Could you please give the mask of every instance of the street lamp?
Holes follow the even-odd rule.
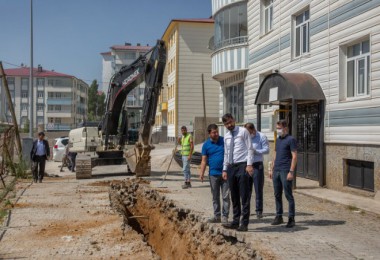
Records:
[[[30,0],[30,12],[31,16],[30,25],[30,34],[31,32],[30,39],[30,74],[29,85],[30,105],[30,117],[29,132],[29,136],[32,137],[33,137],[33,127],[34,123],[33,116],[34,116],[33,109],[34,102],[33,101],[33,0]]]

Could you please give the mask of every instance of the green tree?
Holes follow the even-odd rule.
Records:
[[[89,89],[88,96],[88,120],[91,121],[99,121],[104,114],[105,110],[105,102],[104,104],[105,98],[105,94],[102,92],[98,91],[99,84],[94,79]]]
[[[26,120],[23,127],[23,131],[24,133],[28,133],[29,131],[29,123],[30,125],[29,119],[26,119]]]

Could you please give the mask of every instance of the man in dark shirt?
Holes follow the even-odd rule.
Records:
[[[286,199],[288,200],[289,205],[288,222],[286,226],[288,228],[295,226],[295,203],[292,191],[292,183],[297,161],[297,142],[292,136],[288,134],[288,126],[286,120],[281,120],[277,122],[276,128],[278,137],[276,143],[272,167],[272,170],[269,175],[271,179],[273,179],[274,192],[276,203],[276,216],[271,225],[278,225],[283,223],[282,213],[283,215],[282,193],[284,189]]]
[[[46,160],[48,160],[50,156],[50,150],[48,142],[44,139],[45,135],[44,132],[39,132],[38,135],[38,139],[33,142],[33,145],[30,153],[32,162],[33,162],[32,169],[34,181],[35,182],[39,181],[41,183],[44,176]]]

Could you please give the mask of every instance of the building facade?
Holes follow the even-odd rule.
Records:
[[[89,86],[83,81],[73,76],[52,71],[45,70],[40,66],[33,71],[33,118],[35,124],[32,129],[42,128],[47,131],[64,131],[76,128],[78,124],[85,120],[87,114],[88,94]],[[23,67],[14,69],[6,69],[5,72],[18,124],[21,129],[28,128],[30,116],[29,79],[29,68]],[[8,108],[8,103],[3,88],[1,88],[1,117],[3,121],[12,122],[11,114]]]
[[[221,90],[219,94],[219,117],[228,112],[234,115],[237,123],[243,123],[246,118],[248,100],[245,98],[246,90],[244,86],[248,68],[248,39],[247,6],[247,1],[226,0],[228,1],[213,0],[212,3],[212,14],[215,21],[214,36],[210,41],[209,47],[213,51],[211,56],[212,60],[212,76],[219,84]],[[224,135],[225,128],[221,126],[220,131]]]
[[[164,83],[164,88],[160,97],[156,119],[156,126],[155,131],[160,131],[163,127],[167,127],[167,136],[169,141],[175,140],[180,133],[180,129],[182,125],[187,126],[188,130],[197,134],[194,125],[200,125],[197,118],[218,118],[218,103],[219,93],[218,84],[212,79],[211,72],[211,62],[210,58],[211,52],[207,47],[214,30],[214,21],[211,19],[174,19],[169,24],[162,37],[166,43],[167,51],[167,62],[165,70]],[[204,138],[204,124],[202,124],[202,128],[199,132]]]
[[[380,91],[379,87],[380,63],[380,21],[377,16],[380,11],[380,1],[376,0],[356,1],[280,0],[262,0],[232,1],[212,0],[213,14],[215,21],[218,15],[236,5],[246,3],[248,23],[248,70],[244,81],[244,122],[253,121],[269,138],[274,145],[274,123],[280,118],[289,120],[291,134],[298,139],[298,157],[297,176],[319,181],[320,185],[333,189],[368,196],[380,197],[380,135],[377,134],[380,127]],[[224,64],[213,60],[213,67],[222,68],[231,62],[226,54]],[[222,102],[223,113],[228,111]]]

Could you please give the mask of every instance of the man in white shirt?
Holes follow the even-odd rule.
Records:
[[[222,117],[222,121],[227,129],[228,131],[225,135],[224,139],[225,143],[223,169],[223,178],[228,179],[232,204],[233,206],[233,218],[232,222],[222,225],[226,228],[233,229],[244,232],[248,231],[249,218],[250,214],[250,199],[251,195],[250,188],[250,178],[252,178],[253,172],[253,152],[250,133],[243,127],[235,126],[235,120],[231,114],[227,113]]]

